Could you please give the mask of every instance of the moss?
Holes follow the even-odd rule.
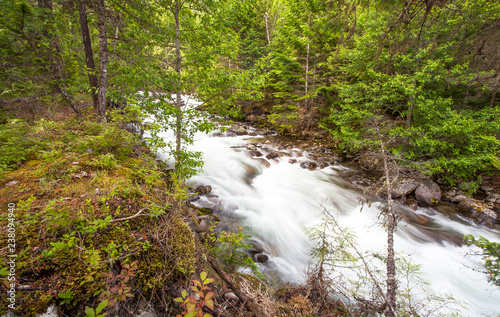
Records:
[[[172,231],[171,233],[173,237],[172,248],[175,258],[175,262],[179,269],[183,273],[190,273],[194,272],[195,265],[196,261],[196,246],[194,236],[192,231],[187,224],[178,217],[174,217],[172,220]]]

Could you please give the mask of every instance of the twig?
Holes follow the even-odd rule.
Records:
[[[135,218],[141,215],[144,211],[150,209],[148,208],[144,208],[140,210],[139,211],[139,212],[132,216],[121,218],[116,219],[112,219],[111,222],[116,222],[128,220]],[[149,216],[149,214],[144,214],[144,216]]]

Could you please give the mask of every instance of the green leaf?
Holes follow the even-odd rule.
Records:
[[[93,308],[86,306],[85,308],[85,312],[87,317],[95,317],[95,312]]]
[[[202,280],[204,281],[205,280],[207,276],[207,272],[206,271],[202,271],[200,274],[201,281]]]
[[[108,303],[108,299],[105,300],[98,305],[95,311],[96,311],[96,314],[99,314],[103,309],[107,307]]]

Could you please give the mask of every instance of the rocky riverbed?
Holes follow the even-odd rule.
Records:
[[[233,146],[234,151],[243,151],[251,158],[261,163],[263,167],[268,167],[273,163],[283,162],[280,158],[288,158],[287,162],[291,164],[298,164],[302,169],[313,170],[339,166],[345,166],[349,169],[338,169],[342,177],[351,184],[368,195],[378,194],[378,199],[385,199],[380,182],[382,174],[377,166],[381,165],[381,160],[367,159],[362,156],[355,156],[341,151],[330,141],[319,138],[313,139],[296,139],[279,136],[272,130],[265,128],[257,128],[248,124],[239,122],[234,124],[224,132],[213,133],[212,137],[232,137],[246,135],[250,142],[243,146]],[[393,184],[392,198],[400,203],[408,206],[415,211],[418,206],[425,207],[431,207],[438,211],[451,215],[461,215],[471,219],[477,224],[491,228],[500,228],[500,173],[496,172],[491,175],[483,176],[480,187],[473,196],[466,192],[473,184],[461,181],[457,186],[451,186],[439,180],[435,181],[424,177],[400,178]],[[193,199],[197,201],[193,206],[203,211],[219,209],[217,196],[199,192],[198,188]],[[207,230],[210,217],[203,215],[195,227],[197,232]],[[257,173],[255,168],[248,166],[244,180],[250,183]],[[415,221],[424,221],[422,218]]]

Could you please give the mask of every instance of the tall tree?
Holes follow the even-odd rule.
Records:
[[[87,16],[87,12],[84,0],[78,0],[78,6],[83,46],[84,46],[85,57],[89,82],[92,96],[93,100],[94,108],[97,109],[98,107],[98,99],[97,95],[98,81],[96,73],[96,69],[94,59],[92,46],[90,33]]]

